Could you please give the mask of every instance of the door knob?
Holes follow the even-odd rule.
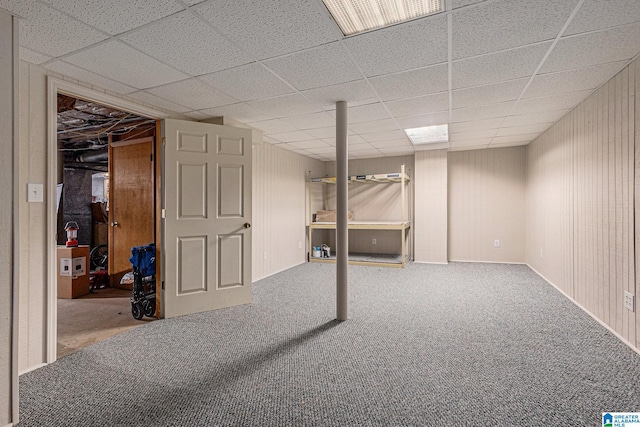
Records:
[[[244,224],[244,228],[250,228],[251,226],[251,224],[247,222]]]
[[[113,227],[118,227],[119,225],[119,223],[117,222],[112,222],[111,225]]]

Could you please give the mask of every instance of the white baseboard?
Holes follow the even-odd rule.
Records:
[[[253,284],[258,281],[269,277],[282,272],[306,263],[308,261],[304,260],[306,261],[303,261],[285,268],[271,273],[261,277],[252,281],[252,285]]]
[[[520,265],[528,265],[524,262],[518,262],[498,261],[492,261],[472,260],[455,260],[451,259],[453,260],[449,260],[449,262],[455,262],[474,263],[495,264],[501,264]]]
[[[441,265],[447,265],[450,263],[448,262],[438,262],[420,261],[415,261],[414,259],[413,263],[420,264],[424,264]]]
[[[631,349],[635,352],[640,355],[640,349],[636,348],[630,342],[601,320],[579,303],[572,298],[566,293],[534,268],[530,264],[525,264],[533,271],[548,283],[556,289],[570,301],[582,310],[596,321],[610,332]]]
[[[42,367],[48,365],[48,363],[42,363],[28,368],[25,370],[18,373],[19,377],[20,376],[29,372],[33,371]]]

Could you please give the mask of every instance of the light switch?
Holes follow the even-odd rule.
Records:
[[[28,187],[27,202],[31,203],[33,202],[37,202],[41,203],[44,202],[44,189],[43,184],[28,183]]]

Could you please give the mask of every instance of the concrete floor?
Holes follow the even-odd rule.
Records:
[[[85,347],[130,329],[144,324],[155,319],[145,317],[141,320],[135,320],[131,314],[131,305],[130,301],[131,291],[113,288],[97,289],[94,293],[75,299],[58,299],[57,303],[58,311],[58,328],[57,357],[59,358]]]

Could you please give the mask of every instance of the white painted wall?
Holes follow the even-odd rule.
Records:
[[[637,208],[634,219],[634,201],[639,199],[636,188],[640,183],[636,146],[640,140],[640,109],[636,108],[635,98],[640,88],[640,61],[636,60],[593,94],[527,147],[527,263],[554,285],[635,348],[640,348],[640,316],[624,308],[623,297],[625,290],[638,295],[640,288],[636,283],[635,270],[638,257],[634,247],[634,224],[640,212]]]

